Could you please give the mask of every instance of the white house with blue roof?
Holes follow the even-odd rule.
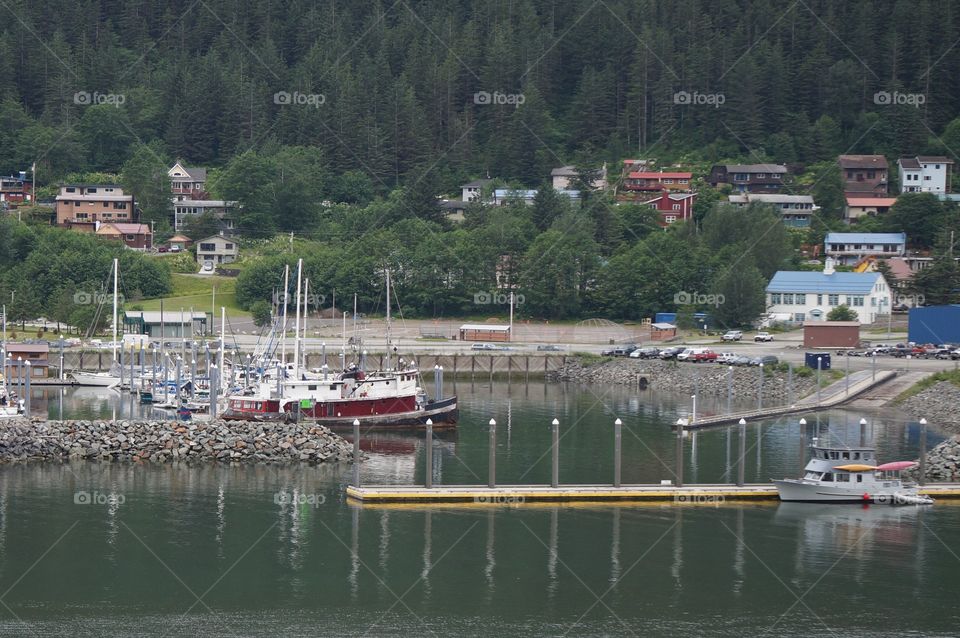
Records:
[[[514,202],[518,202],[527,205],[532,205],[539,190],[533,189],[494,189],[493,205],[498,206],[503,206]],[[580,192],[576,190],[557,190],[557,193],[568,197],[572,203],[579,203],[580,199]]]
[[[874,324],[880,315],[886,315],[891,311],[892,295],[889,285],[880,272],[835,272],[833,258],[827,258],[823,271],[778,271],[771,280],[766,289],[768,314],[780,317],[790,317],[789,321],[796,323],[808,321],[825,321],[830,310],[844,304],[855,311],[861,324]]]
[[[869,256],[887,258],[904,256],[906,252],[906,233],[865,233],[831,232],[826,234],[825,241],[825,255],[834,259],[839,264],[854,264]]]

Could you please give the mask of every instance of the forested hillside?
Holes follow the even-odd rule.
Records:
[[[202,165],[221,165],[240,151],[272,144],[319,146],[331,174],[362,170],[380,192],[426,172],[445,189],[469,175],[490,174],[536,186],[560,162],[607,159],[653,152],[665,158],[687,151],[709,159],[745,156],[811,163],[844,152],[947,152],[939,138],[956,112],[960,90],[960,6],[947,0],[752,2],[729,0],[568,2],[556,0],[353,1],[127,0],[12,0],[4,4],[0,42],[0,173],[26,169],[36,158],[42,184],[76,171],[118,171],[138,142],[162,141],[169,154]],[[921,94],[923,103],[877,104],[875,93]],[[722,94],[722,103],[677,103],[680,91],[701,97]],[[499,93],[503,104],[475,103],[480,92]]]

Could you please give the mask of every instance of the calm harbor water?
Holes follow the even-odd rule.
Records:
[[[954,606],[960,583],[960,507],[944,501],[927,509],[793,504],[471,507],[355,506],[345,503],[342,487],[351,479],[350,466],[292,467],[145,466],[75,463],[0,467],[0,635],[193,635],[197,636],[436,635],[850,635],[855,636],[956,635],[960,620]],[[432,472],[437,483],[486,482],[488,419],[497,419],[498,475],[501,482],[547,483],[550,475],[550,419],[561,419],[561,482],[605,482],[612,476],[612,420],[624,419],[624,482],[654,482],[673,477],[675,440],[668,425],[689,412],[689,398],[619,388],[458,383],[463,418],[457,432],[438,439]],[[862,415],[884,461],[916,456],[919,428],[894,414],[864,415],[836,411],[811,418],[805,433],[793,417],[748,427],[746,475],[749,482],[798,473],[806,461],[804,447],[814,435],[856,443]],[[424,481],[424,436],[381,434],[364,438],[363,482],[404,483]],[[53,416],[83,418],[140,416],[141,407],[107,390],[46,388],[33,404]],[[722,482],[735,475],[736,433],[721,429],[699,433],[685,442],[685,481]],[[702,398],[701,414],[721,408]],[[942,436],[932,430],[927,441],[933,446]]]

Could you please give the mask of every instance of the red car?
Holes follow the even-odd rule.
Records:
[[[699,350],[695,352],[692,358],[694,362],[698,363],[703,362],[715,362],[718,356],[715,352],[711,350],[706,349],[704,350]]]

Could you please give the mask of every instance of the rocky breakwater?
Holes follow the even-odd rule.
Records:
[[[926,459],[926,481],[931,482],[953,482],[960,481],[960,437],[954,436],[942,442],[928,452]],[[910,478],[916,480],[919,476],[919,467],[915,466],[903,473],[905,478]]]
[[[547,375],[547,379],[553,381],[571,381],[602,384],[642,385],[644,379],[648,387],[658,390],[725,396],[727,392],[729,367],[712,363],[700,363],[622,358],[602,361],[586,365],[579,359],[571,357],[563,367]],[[755,367],[733,367],[733,386],[734,396],[741,399],[757,397],[760,387],[760,370]],[[786,401],[789,393],[788,372],[777,368],[764,370],[763,395],[765,401]],[[795,368],[793,378],[793,400],[815,392],[815,376],[800,372]]]
[[[916,418],[924,418],[931,424],[953,433],[960,433],[960,387],[948,381],[941,381],[900,402],[897,407]]]
[[[223,421],[181,423],[172,421],[88,420],[49,421],[14,419],[0,422],[0,462],[83,459],[106,461],[132,461],[162,463],[174,461],[240,463],[317,463],[352,460],[352,445],[325,427],[307,423],[294,424]]]

